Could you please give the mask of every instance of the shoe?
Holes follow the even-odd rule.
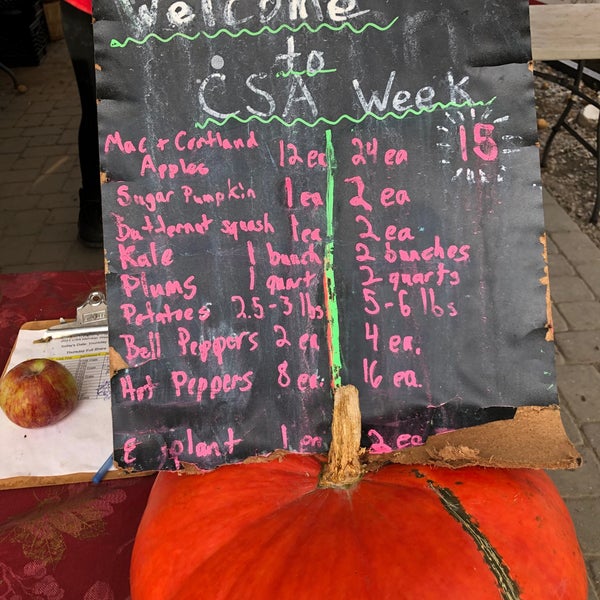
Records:
[[[103,242],[102,213],[100,202],[81,202],[80,207],[78,225],[78,232],[79,238],[82,244],[90,248],[103,248]]]

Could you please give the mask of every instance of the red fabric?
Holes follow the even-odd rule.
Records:
[[[19,600],[126,600],[130,597],[129,582],[129,569],[132,549],[139,522],[143,513],[154,476],[106,481],[97,486],[86,483],[0,491],[0,599]]]
[[[104,275],[102,271],[73,271],[69,272],[42,272],[15,274],[0,274],[0,374],[4,368],[21,325],[28,321],[64,318],[74,318],[76,307],[84,303],[91,291],[105,289]]]
[[[4,490],[0,491],[0,600],[129,600],[129,565],[134,538],[155,476],[150,475],[102,482],[98,486],[87,483]],[[100,271],[88,272],[33,273],[27,274],[0,274],[0,373],[4,367],[20,327],[24,322],[75,316],[75,308],[84,302],[92,290],[104,290],[104,274]]]
[[[91,15],[92,13],[92,0],[64,0],[73,6],[78,9],[87,13]]]

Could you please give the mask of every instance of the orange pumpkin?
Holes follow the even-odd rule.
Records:
[[[495,599],[550,600],[555,599],[586,600],[587,582],[583,560],[569,514],[552,481],[542,470],[469,468],[457,470],[419,466],[389,465],[366,475],[350,489],[317,487],[323,460],[316,456],[287,455],[281,461],[227,466],[205,475],[158,474],[136,539],[131,568],[132,600],[241,599],[257,600],[348,599],[490,600]]]
[[[136,537],[131,566],[132,600],[302,600],[306,599],[509,600],[587,600],[587,582],[585,566],[570,516],[551,479],[541,470],[467,467],[459,470],[421,466],[389,465],[368,473],[360,447],[360,415],[357,390],[348,385],[336,391],[332,429],[332,440],[327,464],[322,456],[287,454],[276,460],[226,466],[204,475],[182,475],[166,472],[158,474]]]

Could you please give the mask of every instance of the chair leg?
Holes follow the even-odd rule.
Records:
[[[600,107],[597,101],[585,95],[581,89],[585,64],[584,60],[577,61],[577,70],[574,78],[573,85],[565,84],[558,80],[542,73],[538,73],[539,76],[544,77],[570,90],[571,94],[556,124],[553,126],[545,145],[541,160],[541,166],[545,167],[551,145],[561,126],[585,147],[596,158],[596,198],[590,219],[590,222],[597,226],[600,216],[600,121],[597,127],[596,145],[595,147],[590,143],[569,124],[566,120],[575,102],[576,97],[582,98],[598,108]]]
[[[11,79],[13,83],[13,86],[18,92],[23,93],[28,89],[25,85],[19,83],[13,71],[1,62],[0,63],[0,70],[5,72]]]
[[[573,106],[574,102],[574,97],[575,96],[571,95],[565,107],[558,120],[552,128],[551,132],[546,142],[542,156],[541,161],[541,166],[545,167],[551,145],[556,135],[566,120]]]
[[[565,122],[575,102],[575,96],[572,92],[558,120],[552,128],[550,135],[545,145],[541,160],[541,166],[545,167],[551,145],[556,135]],[[577,64],[577,72],[573,81],[574,88],[579,89],[583,77],[584,61],[579,61]]]

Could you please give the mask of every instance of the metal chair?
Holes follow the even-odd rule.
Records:
[[[13,83],[14,88],[20,93],[25,93],[27,90],[27,86],[19,83],[13,71],[1,62],[0,63],[0,70],[8,74],[11,79]]]
[[[535,70],[534,75],[553,82],[569,90],[571,94],[558,120],[552,129],[544,149],[541,160],[541,166],[545,166],[552,143],[557,133],[563,128],[588,150],[596,158],[596,168],[597,172],[596,183],[597,187],[595,204],[589,221],[597,225],[600,214],[600,159],[599,155],[600,143],[600,119],[597,127],[595,147],[584,138],[570,124],[567,119],[575,104],[576,97],[582,98],[585,102],[600,109],[600,104],[597,97],[591,97],[582,90],[584,83],[590,88],[596,91],[600,90],[600,60],[593,60],[589,61],[582,60],[578,61],[547,61],[546,63],[556,71],[566,75],[566,78]]]

